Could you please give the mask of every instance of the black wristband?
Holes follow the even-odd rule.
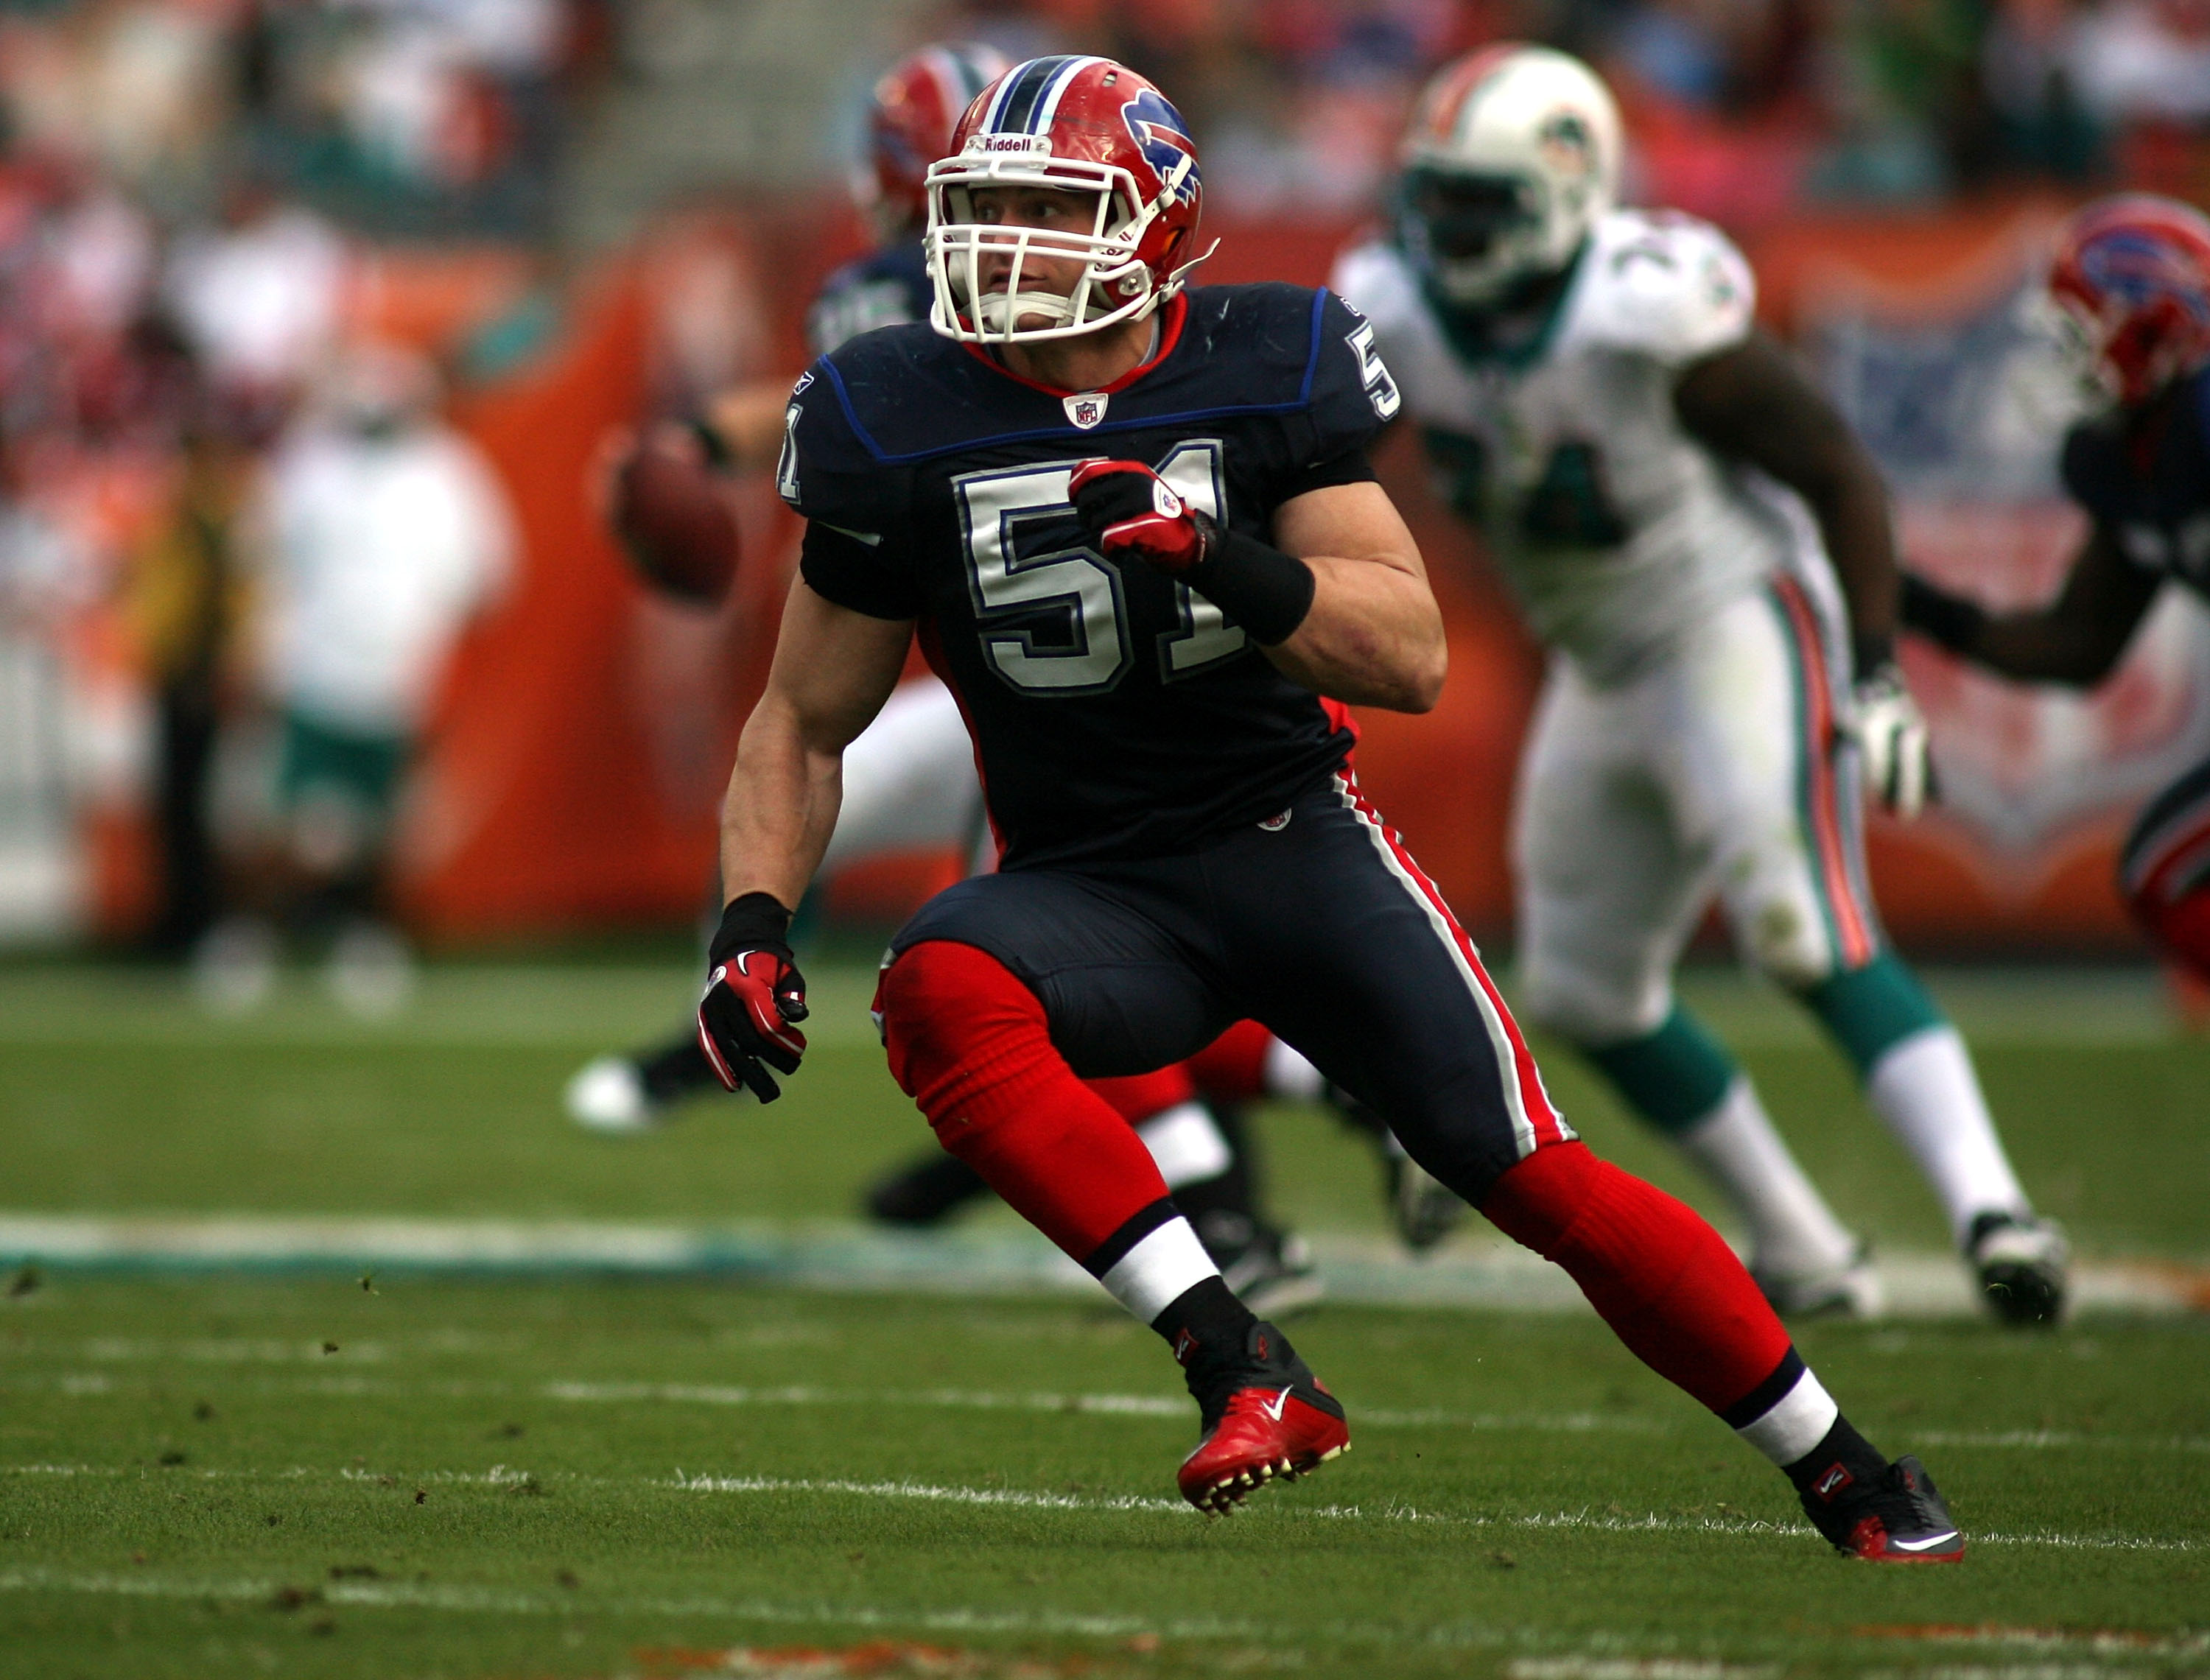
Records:
[[[1892,633],[1853,632],[1851,637],[1853,680],[1861,681],[1875,671],[1894,662],[1894,639]]]
[[[1205,557],[1182,575],[1183,580],[1227,613],[1261,646],[1272,647],[1288,639],[1308,615],[1316,593],[1316,576],[1306,563],[1247,535],[1223,529],[1200,513],[1196,515],[1205,532]]]
[[[1969,600],[1952,595],[1909,573],[1903,575],[1899,607],[1902,622],[1945,648],[1961,653],[1970,653],[1975,650],[1987,618],[1984,611]]]
[[[788,953],[787,937],[793,912],[768,893],[757,891],[743,894],[725,906],[718,928],[709,944],[709,968],[718,967],[730,954],[751,948],[778,948]]]

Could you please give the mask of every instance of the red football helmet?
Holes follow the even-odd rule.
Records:
[[[2121,403],[2138,405],[2167,384],[2210,360],[2210,219],[2181,202],[2149,195],[2124,195],[2099,201],[2080,212],[2063,230],[2048,283],[2050,295],[2084,339],[2100,379]]]
[[[969,105],[952,137],[951,154],[928,170],[928,259],[937,295],[930,322],[938,332],[963,341],[1003,343],[1062,337],[1147,316],[1178,291],[1198,259],[1191,256],[1202,198],[1197,154],[1184,119],[1151,82],[1121,64],[1097,57],[1038,57],[1014,68]],[[1027,185],[1095,194],[1096,208],[1087,234],[981,222],[973,211],[972,189]],[[1084,270],[1069,296],[1021,287],[1023,266],[1030,256],[1078,261]],[[1004,282],[986,291],[978,278],[983,253],[1012,255]],[[1018,322],[1040,314],[1048,324],[1023,328]]]
[[[1009,61],[995,48],[981,44],[940,43],[921,47],[891,67],[873,86],[869,117],[867,160],[853,177],[853,195],[885,244],[919,235],[927,215],[927,172],[930,165],[947,153],[955,124],[975,96],[1007,71]]]

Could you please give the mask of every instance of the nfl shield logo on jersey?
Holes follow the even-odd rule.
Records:
[[[1106,413],[1109,398],[1103,393],[1082,393],[1063,398],[1063,406],[1072,424],[1078,429],[1089,430],[1101,423]]]

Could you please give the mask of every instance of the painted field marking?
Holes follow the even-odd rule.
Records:
[[[171,1477],[214,1480],[294,1479],[330,1476],[340,1481],[389,1485],[459,1484],[515,1487],[536,1480],[567,1485],[664,1489],[681,1492],[746,1495],[788,1492],[1002,1507],[1101,1512],[1193,1511],[1181,1501],[1138,1496],[1091,1496],[897,1481],[861,1481],[753,1475],[723,1477],[677,1471],[671,1478],[587,1476],[553,1472],[543,1474],[498,1463],[480,1472],[445,1470],[400,1473],[348,1466],[331,1472],[302,1466],[281,1470],[33,1464],[0,1466],[0,1475],[159,1478]],[[1668,1532],[1749,1537],[1811,1534],[1808,1525],[1747,1519],[1594,1514],[1585,1509],[1493,1516],[1426,1511],[1393,1502],[1371,1510],[1358,1505],[1304,1506],[1280,1502],[1264,1507],[1285,1517],[1350,1521],[1434,1523],[1470,1527],[1510,1527],[1622,1533]],[[2082,1551],[2189,1553],[2207,1549],[2210,1542],[2174,1538],[2042,1532],[1968,1534],[1971,1545]]]
[[[1556,1658],[1513,1659],[1507,1667],[1509,1680],[1766,1680],[1782,1671],[1779,1664],[1739,1665],[1708,1660],[1570,1656]]]
[[[1036,1235],[1020,1231],[891,1232],[848,1221],[756,1221],[709,1227],[600,1221],[452,1220],[408,1218],[0,1213],[0,1265],[32,1262],[54,1269],[142,1274],[417,1272],[528,1277],[599,1274],[742,1277],[807,1288],[865,1293],[1098,1295],[1094,1280]],[[1343,1234],[1311,1233],[1311,1249],[1331,1298],[1341,1303],[1562,1313],[1589,1310],[1564,1272],[1504,1239],[1463,1242],[1414,1265],[1388,1240]],[[2074,1312],[2177,1313],[2210,1310],[2210,1270],[2174,1262],[2083,1262],[2073,1275]],[[1984,1313],[1960,1263],[1948,1254],[1884,1250],[1877,1263],[1894,1319],[1970,1318]]]
[[[553,1380],[532,1387],[493,1381],[421,1381],[344,1375],[311,1379],[200,1386],[213,1393],[400,1399],[541,1399],[562,1403],[619,1404],[657,1403],[740,1408],[881,1407],[1024,1412],[1042,1414],[1187,1419],[1190,1403],[1180,1397],[1114,1394],[1003,1393],[963,1390],[836,1390],[798,1384],[776,1388],[614,1381]],[[1685,1430],[1661,1419],[1585,1412],[1537,1415],[1456,1412],[1430,1408],[1357,1407],[1351,1421],[1362,1429],[1434,1428],[1474,1432],[1678,1436]],[[2210,1453],[2210,1437],[2104,1435],[2068,1430],[1936,1431],[1913,1433],[1912,1446],[2032,1452],[2086,1450],[2198,1454]],[[53,1390],[80,1398],[121,1392],[124,1386],[105,1371],[0,1376],[0,1392]],[[137,1343],[130,1357],[154,1363],[166,1358],[162,1343]],[[316,1344],[301,1344],[297,1358],[328,1360]]]

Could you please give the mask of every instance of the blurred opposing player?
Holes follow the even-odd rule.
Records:
[[[1873,465],[1827,403],[1753,322],[1752,274],[1719,232],[1685,215],[1615,210],[1621,129],[1608,90],[1580,62],[1547,49],[1504,45],[1452,63],[1431,82],[1406,138],[1394,235],[1345,254],[1335,285],[1371,322],[1365,344],[1392,369],[1454,507],[1477,521],[1553,660],[1522,768],[1514,840],[1526,1009],[1585,1052],[1638,1114],[1668,1134],[1724,1188],[1751,1229],[1758,1281],[1783,1311],[1875,1310],[1880,1301],[1863,1244],[1840,1225],[1788,1153],[1739,1066],[1674,997],[1671,971],[1715,894],[1745,954],[1811,1009],[1858,1069],[1872,1105],[1924,1171],[1986,1298],[2008,1321],[2052,1321],[2062,1305],[2068,1255],[2060,1233],[2035,1217],[1999,1143],[1964,1044],[1881,933],[1863,866],[1859,781],[1904,816],[1925,793],[1925,729],[1892,659],[1897,578],[1886,494]]]
[[[1183,290],[1198,258],[1199,159],[1180,115],[1147,80],[1104,58],[1054,57],[1020,65],[973,104],[931,179],[932,322],[870,334],[818,361],[794,389],[779,487],[809,523],[767,690],[746,726],[723,811],[724,909],[698,1020],[725,1080],[767,1095],[800,1064],[806,1003],[786,930],[836,819],[842,754],[891,690],[915,629],[973,727],[1001,865],[939,894],[895,936],[877,995],[891,1068],[939,1139],[1168,1343],[1199,1407],[1202,1436],[1177,1478],[1192,1503],[1223,1510],[1271,1478],[1310,1471],[1349,1445],[1344,1409],[1280,1335],[1228,1290],[1144,1151],[1081,1078],[1161,1067],[1193,1053],[1239,1017],[1260,1021],[1381,1115],[1422,1165],[1518,1239],[1564,1265],[1627,1345],[1784,1466],[1814,1520],[1834,1544],[1869,1558],[1955,1557],[1964,1544],[1915,1460],[1890,1464],[1843,1421],[1732,1252],[1688,1208],[1595,1158],[1552,1106],[1517,1028],[1447,907],[1351,780],[1349,702],[1424,712],[1440,695],[1447,651],[1416,546],[1366,462],[1366,446],[1401,401],[1362,322],[1329,293],[1277,284]]]
[[[2210,220],[2185,204],[2150,196],[2121,196],[2088,206],[2062,233],[2047,291],[2090,364],[2104,400],[2104,412],[2074,427],[2064,440],[2062,468],[2066,488],[2093,521],[2091,533],[2056,599],[2033,611],[1993,614],[1917,576],[1905,578],[1901,610],[1905,624],[1983,666],[2017,678],[2092,687],[2109,675],[2168,580],[2210,597]],[[2137,820],[2122,852],[2121,888],[2135,918],[2158,946],[2202,981],[2210,982],[2210,761],[2193,768],[2153,798]]]
[[[806,316],[810,347],[821,356],[875,328],[925,319],[934,300],[921,238],[927,214],[926,171],[947,149],[953,126],[971,99],[1009,67],[990,47],[951,43],[921,48],[888,70],[873,90],[867,166],[854,173],[854,195],[882,243],[875,251],[832,273]],[[1187,1068],[1100,1082],[1096,1089],[1134,1128],[1237,1292],[1271,1312],[1283,1313],[1318,1298],[1321,1287],[1301,1241],[1262,1215],[1247,1135],[1219,1085],[1201,1091]],[[973,749],[956,701],[936,677],[923,675],[903,683],[845,755],[840,816],[820,865],[824,876],[868,858],[906,851],[963,849],[981,859],[989,850]],[[717,1083],[691,1027],[661,1046],[631,1056],[598,1057],[571,1080],[565,1102],[578,1123],[610,1134],[649,1130],[685,1099]],[[769,380],[720,394],[696,429],[666,427],[649,447],[741,471],[772,466],[784,439],[789,382]],[[865,1206],[878,1221],[904,1226],[932,1226],[988,1191],[986,1183],[957,1158],[935,1151],[893,1170],[867,1189]],[[1277,1048],[1273,1063],[1297,1062]]]

